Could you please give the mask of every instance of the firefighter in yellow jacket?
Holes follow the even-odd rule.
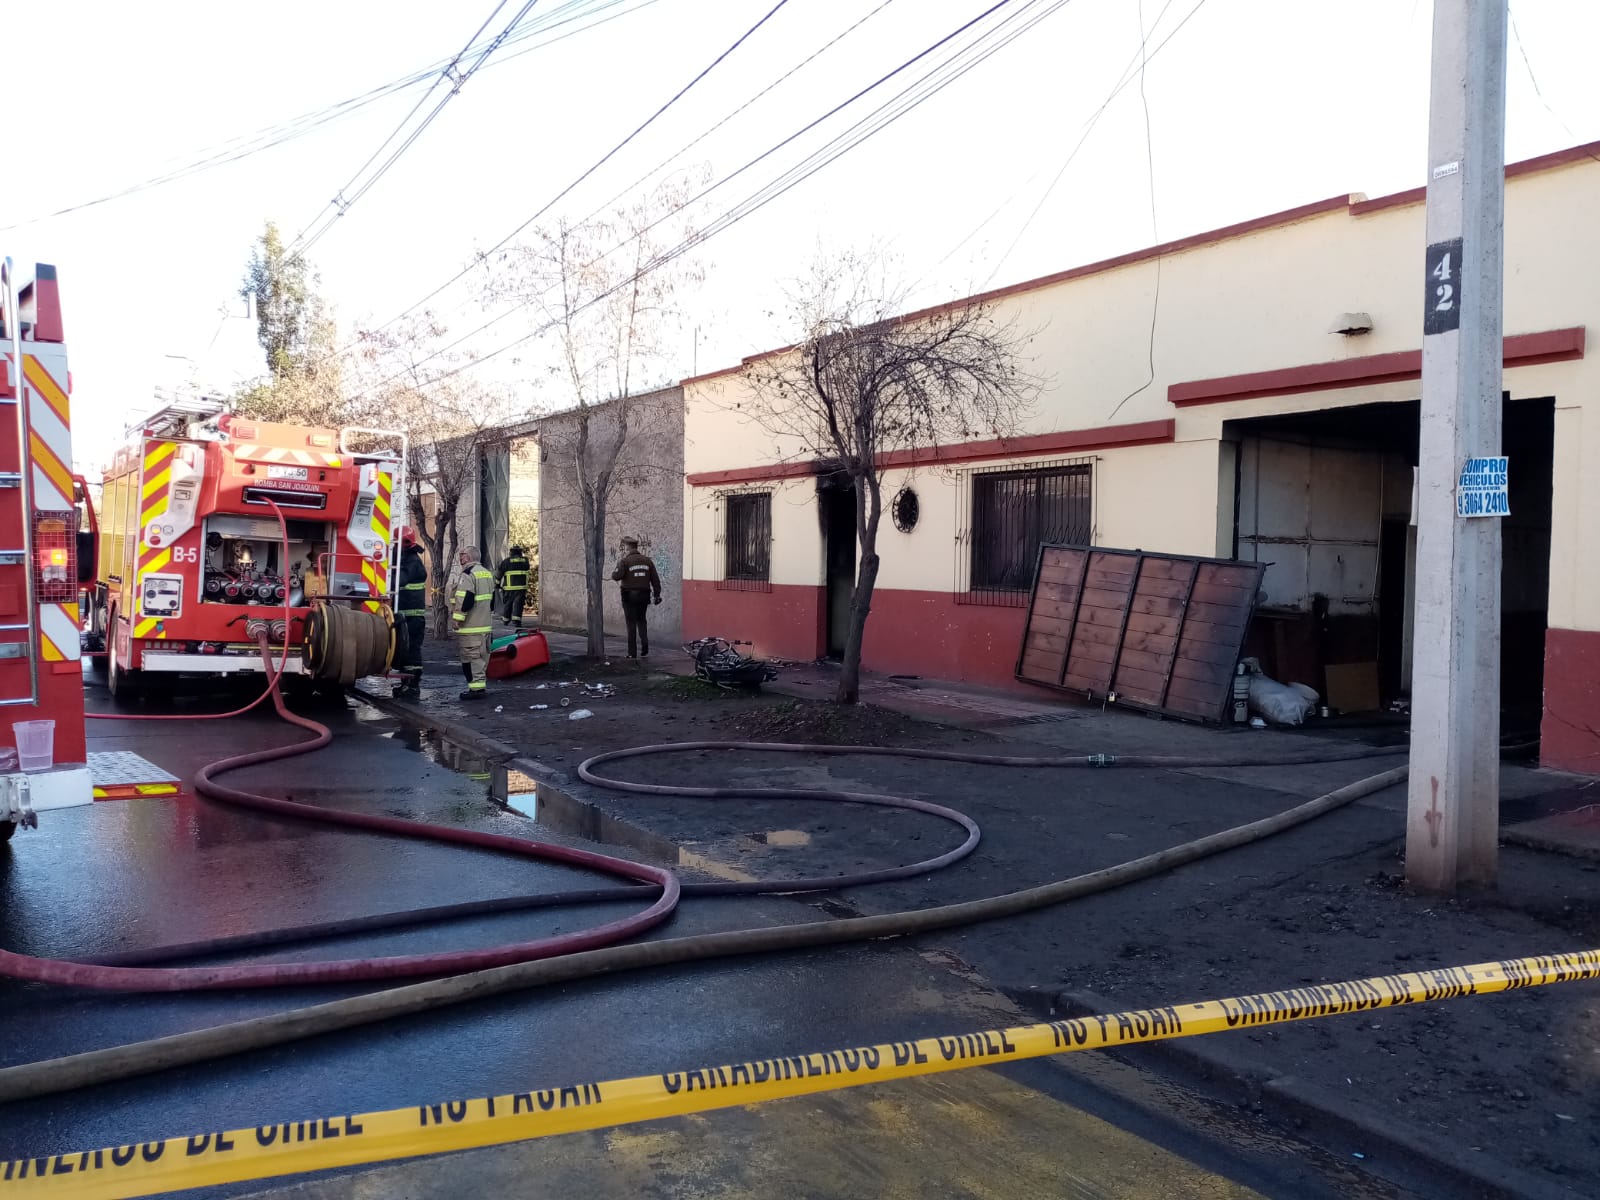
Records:
[[[461,700],[477,700],[486,696],[486,672],[492,623],[492,607],[495,583],[493,574],[482,564],[477,547],[463,547],[457,556],[461,569],[454,594],[452,619],[459,642],[463,674],[469,685],[460,695]]]

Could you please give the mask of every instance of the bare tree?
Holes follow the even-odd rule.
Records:
[[[359,333],[363,362],[379,381],[358,395],[359,401],[371,414],[370,424],[404,430],[408,436],[407,505],[409,520],[427,552],[431,574],[433,633],[441,638],[451,633],[449,583],[460,544],[457,522],[464,498],[476,483],[482,449],[512,407],[508,397],[455,368],[465,364],[437,350],[447,332],[428,311],[381,331]]]
[[[1040,380],[1023,367],[1023,349],[1032,338],[996,321],[988,306],[966,302],[901,316],[903,293],[888,284],[885,270],[877,259],[848,254],[832,261],[820,256],[808,277],[798,282],[790,295],[791,315],[801,336],[793,349],[750,362],[744,372],[754,402],[753,419],[801,454],[847,476],[855,494],[859,562],[836,700],[844,704],[858,701],[862,648],[880,563],[876,543],[883,510],[883,480],[891,451],[911,452],[909,461],[936,461],[935,448],[948,441],[1011,436],[1039,393]]]
[[[551,463],[570,467],[581,512],[586,600],[587,653],[591,658],[605,655],[603,590],[609,577],[607,522],[612,501],[630,469],[629,443],[647,450],[650,408],[633,404],[635,395],[666,379],[680,292],[701,280],[704,272],[689,258],[667,248],[692,242],[694,234],[685,211],[686,185],[665,185],[639,204],[619,210],[608,218],[536,231],[531,241],[511,247],[484,261],[489,275],[484,297],[488,303],[512,302],[525,308],[536,331],[552,334],[553,352],[545,369],[565,395],[554,407],[572,412],[561,433],[541,437],[541,447]]]

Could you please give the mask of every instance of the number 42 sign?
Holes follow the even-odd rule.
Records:
[[[1458,330],[1460,322],[1462,239],[1455,239],[1429,245],[1426,252],[1426,263],[1424,336]]]

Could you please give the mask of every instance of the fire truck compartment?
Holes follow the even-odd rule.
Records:
[[[305,577],[318,571],[317,559],[334,538],[334,531],[324,523],[292,520],[288,522],[288,563],[281,562],[283,555],[282,532],[276,519],[230,514],[213,514],[203,521],[204,566],[201,583],[201,603],[239,605],[301,606],[306,592]],[[157,615],[146,595],[143,610],[147,615]],[[146,589],[154,576],[145,576]]]

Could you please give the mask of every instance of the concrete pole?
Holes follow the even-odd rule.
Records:
[[[1408,882],[1423,889],[1451,892],[1461,883],[1492,883],[1498,863],[1501,526],[1499,519],[1458,517],[1455,492],[1463,464],[1470,458],[1500,454],[1503,374],[1502,315],[1505,84],[1507,0],[1435,0],[1426,220],[1425,305],[1420,442],[1412,722],[1406,861]]]

